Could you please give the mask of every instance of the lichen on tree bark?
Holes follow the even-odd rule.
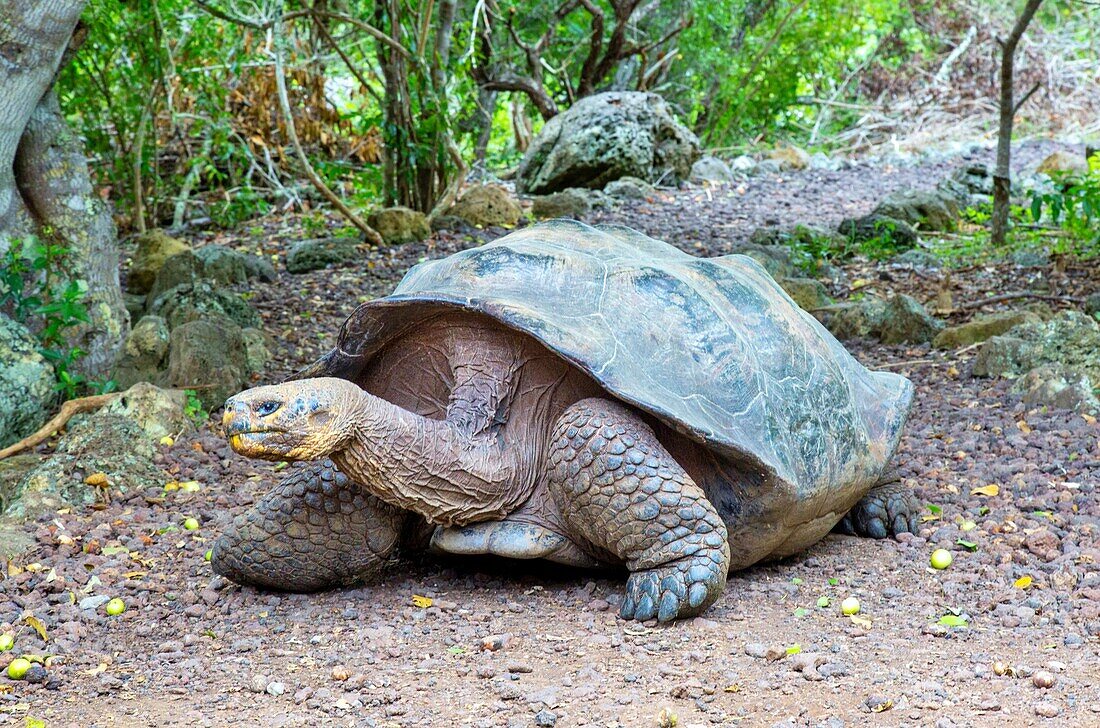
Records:
[[[16,240],[33,235],[69,249],[65,275],[84,281],[89,289],[84,302],[91,320],[73,333],[70,343],[88,353],[74,367],[84,375],[104,375],[110,368],[130,325],[122,299],[118,273],[117,233],[107,205],[94,192],[80,140],[69,129],[60,110],[53,84],[87,0],[41,0],[0,5],[0,112],[0,254],[6,253]]]

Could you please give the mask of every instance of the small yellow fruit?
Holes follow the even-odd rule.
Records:
[[[23,658],[16,658],[8,665],[7,672],[9,678],[16,680],[22,680],[31,667],[31,662]]]
[[[190,517],[184,520],[183,525],[184,529],[191,531],[200,529],[199,521],[195,517]]]
[[[948,550],[940,548],[942,549],[936,549],[931,555],[930,563],[933,568],[941,570],[949,567],[953,561],[953,556]]]
[[[14,639],[12,635],[4,633],[6,634],[0,634],[0,652],[9,651],[14,647]]]
[[[111,616],[117,616],[124,612],[126,608],[124,601],[120,598],[115,597],[106,603],[106,613]]]
[[[170,436],[165,436],[160,439],[159,443],[164,446],[171,447],[174,443],[174,439]]]
[[[858,599],[854,597],[848,597],[843,600],[841,604],[841,613],[848,616],[859,614],[861,608]]]

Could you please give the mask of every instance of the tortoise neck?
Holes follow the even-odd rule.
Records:
[[[527,493],[514,486],[518,481],[514,459],[491,438],[471,436],[449,421],[423,417],[364,391],[362,404],[350,425],[350,445],[330,456],[341,470],[383,501],[420,514],[431,522],[449,526],[502,518],[526,498]]]

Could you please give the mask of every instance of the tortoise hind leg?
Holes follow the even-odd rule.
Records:
[[[906,532],[915,534],[918,530],[920,515],[923,508],[911,489],[899,482],[895,481],[876,486],[863,497],[836,526],[836,530],[847,534],[877,538],[884,538]]]
[[[382,502],[335,468],[331,461],[325,460],[293,468],[266,496],[245,513],[237,516],[230,527],[217,540],[212,550],[211,563],[216,572],[238,583],[292,592],[306,592],[353,583],[379,570],[396,547],[406,512]]]
[[[656,617],[662,622],[699,614],[717,599],[725,585],[730,559],[726,526],[703,492],[658,441],[650,427],[626,407],[608,400],[585,399],[569,407],[559,420],[551,437],[549,459],[549,490],[575,541],[592,549],[593,555],[607,561],[622,560],[631,571],[621,612],[622,618],[644,620]]]

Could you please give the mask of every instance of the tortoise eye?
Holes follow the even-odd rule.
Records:
[[[256,413],[261,416],[266,416],[272,414],[278,410],[281,406],[278,401],[269,400],[260,403],[255,408]]]

